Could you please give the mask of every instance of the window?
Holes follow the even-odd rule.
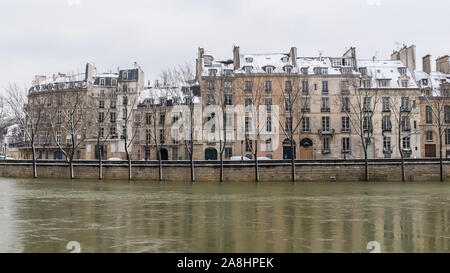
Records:
[[[100,92],[99,96],[101,97],[105,97],[105,90],[100,90]]]
[[[365,67],[361,67],[360,66],[359,71],[361,74],[361,76],[366,76],[367,74],[367,68]]]
[[[128,72],[127,71],[123,71],[122,74],[122,78],[125,80],[129,79],[128,78]]]
[[[113,78],[111,81],[111,85],[114,86],[118,85],[117,84],[117,79]]]
[[[402,67],[398,68],[398,70],[400,74],[401,76],[402,74],[402,76],[407,74],[407,70],[406,67]]]
[[[209,76],[216,76],[217,72],[217,70],[215,69],[209,69]]]
[[[224,72],[225,72],[225,76],[229,77],[233,75],[232,74],[233,71],[229,69],[225,69]]]
[[[100,129],[99,135],[102,139],[104,136],[104,129],[102,126]]]
[[[111,106],[109,106],[113,109],[117,108],[116,107],[116,101],[112,100],[114,101],[111,101]]]
[[[214,94],[207,94],[207,99],[206,104],[209,105],[215,105],[215,98]]]
[[[225,105],[233,105],[233,102],[232,95],[227,95],[229,94],[225,95],[224,94],[224,99]]]
[[[302,120],[302,132],[309,132],[311,131],[310,126],[310,118],[308,117],[303,117]]]
[[[125,107],[128,103],[128,97],[127,96],[123,96],[123,104]]]
[[[292,70],[292,66],[288,65],[284,67],[284,69],[287,74],[291,74]]]
[[[271,117],[267,117],[266,120],[266,131],[268,132],[272,132],[272,119]]]
[[[309,112],[310,110],[310,98],[302,98],[301,105],[302,103],[302,112]]]
[[[265,100],[265,104],[267,112],[271,112],[272,108],[272,99],[270,98],[266,98]]]
[[[160,139],[160,143],[163,144],[165,143],[165,136],[164,129],[160,129],[159,134]]]
[[[148,129],[146,129],[146,142],[147,144],[151,143],[151,131]]]
[[[116,121],[116,113],[115,112],[111,112],[110,115],[110,121],[111,123],[115,123]]]
[[[372,128],[371,122],[371,118],[369,117],[364,117],[363,120],[363,130],[366,131],[370,131]]]
[[[265,86],[264,84],[265,88],[265,91],[269,93],[272,92],[272,81],[265,81]]]
[[[247,108],[252,106],[253,104],[253,100],[250,98],[245,98],[245,106],[247,111],[251,110],[249,109],[247,109]]]
[[[301,69],[301,73],[304,75],[308,75],[308,68],[306,67],[302,67]]]
[[[98,115],[98,122],[102,123],[103,121],[104,123],[104,112],[99,112]]]
[[[225,150],[225,158],[227,159],[231,159],[232,155],[232,148],[230,147],[226,147]]]
[[[362,87],[365,88],[371,88],[371,81],[369,80],[363,80],[362,83]]]
[[[208,90],[215,90],[215,81],[211,80],[210,80],[208,81],[207,82],[207,86]]]
[[[252,118],[250,117],[245,117],[245,132],[248,133],[251,131],[252,123]]]
[[[350,112],[349,101],[349,97],[342,97],[342,99],[341,104],[342,102],[341,111],[344,112],[348,112],[346,113]]]
[[[287,132],[291,132],[292,128],[292,117],[286,117],[285,124],[285,131]]]
[[[450,144],[450,129],[445,129],[445,144],[448,145]]]
[[[350,150],[350,138],[343,138],[342,141],[342,150],[345,154],[345,152],[350,152],[351,148]]]
[[[304,93],[308,93],[309,91],[309,87],[308,80],[303,80],[302,83],[302,92]]]
[[[166,116],[165,114],[160,114],[160,118],[159,123],[160,125],[164,125],[165,124],[165,120]]]
[[[102,99],[100,102],[99,100],[99,108],[104,108],[105,107],[105,103]]]
[[[349,81],[342,81],[340,85],[341,85],[341,92],[345,92],[349,91]]]
[[[324,138],[323,141],[323,153],[325,154],[330,153],[330,139],[328,138]]]
[[[246,143],[245,147],[246,146],[245,148],[246,152],[252,152],[252,140],[248,139],[248,138],[247,136],[245,141]]]
[[[427,124],[431,124],[433,123],[432,110],[431,106],[426,106],[426,122]]]
[[[56,132],[56,142],[59,144],[61,144],[62,139],[62,135],[61,132]]]
[[[146,113],[145,118],[146,116],[146,125],[151,125],[152,117],[151,113]]]
[[[426,134],[426,141],[433,141],[433,132],[431,131],[427,131]]]
[[[390,116],[383,116],[382,121],[382,131],[391,131],[392,127],[391,123]]]
[[[245,92],[252,92],[253,86],[253,82],[251,81],[245,81]]]
[[[105,79],[103,78],[100,79],[100,84],[101,86],[105,86]]]
[[[116,136],[116,127],[111,127],[110,130],[110,134],[112,138],[115,138]]]
[[[404,111],[411,111],[409,100],[409,98],[407,97],[402,97],[401,102],[401,110]]]
[[[381,87],[385,88],[390,86],[390,80],[378,80],[378,86]]]
[[[404,137],[402,140],[402,146],[403,150],[411,150],[410,141],[410,137]]]
[[[364,97],[364,101],[363,110],[366,112],[370,112],[371,110],[371,97]]]
[[[326,98],[322,98],[321,111],[324,112],[330,112],[329,98],[327,96]]]
[[[328,93],[328,81],[322,81],[322,92],[324,93]]]
[[[244,69],[247,74],[250,74],[252,71],[253,67],[249,66],[245,66]]]
[[[391,148],[391,137],[383,137],[383,151],[386,153],[390,153],[392,151]]]
[[[273,70],[273,67],[271,66],[266,66],[265,69],[266,73],[271,74],[272,74]]]
[[[403,88],[407,88],[408,86],[408,82],[409,84],[408,80],[402,80],[401,83],[401,87]]]
[[[265,141],[266,147],[266,152],[272,152],[273,150],[272,143],[272,139],[270,138]]]
[[[287,112],[291,112],[292,110],[292,103],[289,99],[285,99],[285,111]]]
[[[123,113],[122,118],[123,120],[127,120],[128,116],[127,113],[127,109],[123,109],[122,115]]]
[[[225,91],[232,91],[233,85],[232,81],[225,81],[224,83],[224,87]]]
[[[285,92],[292,92],[292,82],[288,80],[289,81],[285,81]]]
[[[450,106],[446,105],[445,107],[444,105],[444,122],[446,123],[450,123]]]
[[[57,124],[61,124],[62,122],[62,111],[61,110],[57,110]]]
[[[331,131],[330,130],[330,117],[322,117],[322,131],[327,132]]]
[[[382,100],[382,111],[385,112],[390,112],[390,97],[383,97]]]
[[[405,131],[411,131],[410,118],[408,117],[403,117],[402,120],[402,130]]]
[[[342,117],[342,132],[344,133],[346,133],[350,132],[350,118],[348,117]]]

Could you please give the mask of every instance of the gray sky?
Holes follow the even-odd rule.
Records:
[[[291,46],[296,46],[300,56],[316,56],[320,50],[326,55],[339,56],[350,46],[356,46],[358,57],[368,59],[376,54],[379,59],[388,59],[393,49],[404,43],[409,44],[414,43],[417,47],[418,67],[421,68],[421,57],[430,52],[434,58],[450,53],[449,17],[450,1],[446,0],[305,0],[222,0],[218,1],[208,0],[130,0],[124,1],[108,0],[0,0],[0,88],[11,82],[29,85],[36,74],[49,75],[58,72],[70,72],[83,71],[86,62],[92,62],[98,67],[100,72],[130,67],[136,61],[143,67],[147,79],[153,80],[165,68],[194,60],[199,46],[213,53],[217,59],[228,59],[232,57],[232,45],[239,45],[242,52],[287,52]]]

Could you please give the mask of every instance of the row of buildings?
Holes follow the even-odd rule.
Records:
[[[439,152],[439,135],[435,119],[442,119],[444,149],[450,156],[450,131],[446,127],[450,122],[450,85],[450,56],[439,57],[436,61],[436,71],[431,70],[431,55],[423,56],[423,72],[416,69],[415,46],[405,47],[393,52],[389,60],[357,59],[356,48],[351,48],[340,57],[310,57],[298,56],[295,46],[285,53],[256,54],[242,53],[236,45],[229,60],[216,60],[213,55],[199,47],[195,68],[186,82],[162,79],[151,85],[145,82],[143,71],[136,63],[133,68],[110,73],[98,73],[93,65],[87,63],[85,73],[78,75],[57,74],[52,77],[36,76],[29,91],[27,109],[34,114],[43,112],[42,121],[36,131],[35,144],[40,159],[64,159],[63,149],[70,149],[76,141],[75,159],[96,160],[100,151],[103,158],[115,158],[126,159],[126,150],[130,151],[132,160],[156,160],[160,153],[163,160],[188,160],[190,155],[185,142],[174,137],[172,126],[180,118],[170,114],[173,108],[180,105],[196,105],[203,109],[214,104],[224,108],[239,105],[245,106],[246,112],[231,115],[231,124],[239,124],[238,120],[243,120],[245,138],[239,137],[239,128],[228,126],[213,127],[212,131],[223,130],[225,139],[195,138],[193,156],[195,160],[216,160],[222,150],[226,160],[235,157],[252,158],[256,155],[265,159],[328,159],[361,158],[365,155],[360,142],[365,141],[369,158],[397,158],[401,151],[407,158],[436,157]],[[30,140],[25,137],[22,141],[7,144],[7,154],[18,159],[31,158]],[[263,107],[269,112],[277,106],[277,115],[271,113],[259,121],[252,111],[246,111],[251,105],[257,109]],[[435,99],[442,103],[442,118],[433,107]],[[201,114],[203,124],[215,118],[213,113]],[[204,130],[195,134],[207,135]]]

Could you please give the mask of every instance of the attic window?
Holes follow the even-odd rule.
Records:
[[[246,62],[251,63],[253,62],[253,58],[251,57],[246,57],[245,60]]]
[[[105,80],[106,79],[102,78],[100,80],[100,85],[103,86],[105,85]]]
[[[244,69],[246,73],[251,73],[253,68],[252,66],[245,66]]]
[[[362,67],[360,68],[359,69],[360,74],[361,72],[361,76],[366,76],[367,74],[367,68],[366,67]]]
[[[422,84],[424,85],[428,85],[428,79],[422,79]]]
[[[209,69],[209,76],[216,76],[217,72],[217,70],[215,69]]]
[[[286,57],[288,56],[284,57],[280,60],[282,60],[282,62],[287,63],[288,61],[288,57]]]
[[[399,73],[402,75],[406,75],[407,71],[408,70],[404,67],[399,67],[401,68],[398,68]]]
[[[305,67],[301,68],[301,73],[304,75],[308,75],[308,67]]]
[[[292,66],[290,65],[286,65],[285,67],[284,65],[284,70],[287,74],[291,74],[292,70]]]
[[[114,86],[117,85],[117,79],[114,78],[110,81],[112,81],[112,85]]]
[[[225,72],[225,76],[232,76],[232,70],[228,69],[227,69],[223,71]]]
[[[127,71],[123,71],[122,74],[122,78],[124,79],[128,79],[128,72]]]
[[[328,74],[328,68],[325,68],[318,67],[314,68],[314,73],[318,75],[324,75]]]
[[[265,67],[264,68],[265,72],[269,74],[272,74],[273,70],[273,66],[267,66]]]

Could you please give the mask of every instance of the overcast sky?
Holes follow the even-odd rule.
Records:
[[[291,46],[297,46],[299,56],[317,56],[320,51],[329,56],[341,56],[349,46],[356,46],[358,58],[370,58],[375,55],[380,59],[388,59],[393,49],[404,43],[409,44],[414,43],[417,47],[417,63],[421,69],[421,57],[430,52],[434,57],[450,54],[449,18],[450,1],[446,0],[295,0],[188,0],[129,0],[125,1],[107,0],[0,0],[0,88],[11,82],[29,85],[36,74],[50,75],[54,73],[83,71],[87,61],[94,63],[101,72],[131,67],[136,60],[146,72],[146,78],[152,80],[157,77],[162,69],[194,60],[199,46],[212,53],[218,59],[232,59],[232,45],[239,45],[243,53],[288,52]]]

